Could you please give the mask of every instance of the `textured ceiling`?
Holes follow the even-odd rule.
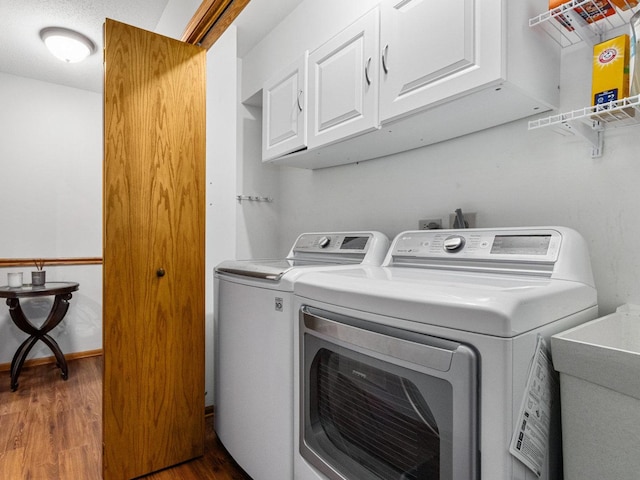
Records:
[[[102,29],[105,18],[110,18],[149,30],[154,30],[163,12],[168,0],[0,0],[0,71],[16,75],[98,92],[102,92]],[[73,64],[65,64],[51,55],[45,47],[39,36],[40,29],[52,26],[57,26],[73,29],[89,37],[97,47],[96,51],[84,62]]]
[[[102,92],[102,29],[105,18],[109,18],[148,30],[154,31],[169,0],[0,0],[0,72],[97,92]],[[251,0],[235,22],[238,29],[238,54],[241,58],[265,35],[303,0]],[[39,36],[40,29],[52,26],[70,28],[87,36],[97,45],[96,51],[85,61],[74,64],[67,64],[53,57],[45,47]]]

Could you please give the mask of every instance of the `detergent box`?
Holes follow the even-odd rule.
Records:
[[[590,23],[600,20],[615,13],[615,7],[607,0],[594,0],[588,2],[579,7],[573,9],[579,14],[585,22]],[[568,19],[563,15],[558,15],[555,19],[559,22],[569,31],[573,31],[574,29]],[[561,5],[570,1],[571,0],[549,0],[549,10],[553,10]]]
[[[629,9],[638,5],[638,0],[609,0],[609,2],[616,6],[618,8],[624,11]]]
[[[608,102],[628,97],[629,93],[629,63],[630,39],[626,33],[594,46],[593,57],[592,96],[592,105],[596,106],[608,103]]]

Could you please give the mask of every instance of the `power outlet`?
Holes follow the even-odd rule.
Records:
[[[419,230],[442,229],[443,227],[442,222],[442,218],[433,218],[429,219],[419,220],[419,227],[418,225]]]
[[[476,214],[475,212],[471,213],[463,212],[463,216],[465,220],[466,226],[466,228],[474,228],[477,226],[476,219]],[[453,227],[456,217],[456,215],[457,214],[453,213],[449,215],[449,219],[451,227],[451,228],[455,228]]]

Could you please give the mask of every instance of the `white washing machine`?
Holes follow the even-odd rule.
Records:
[[[255,480],[284,480],[293,478],[293,334],[294,330],[293,287],[297,278],[304,272],[340,268],[351,268],[363,265],[381,265],[389,246],[389,238],[378,232],[343,232],[339,233],[306,233],[299,236],[285,259],[273,260],[224,261],[216,267],[214,328],[215,332],[215,428],[219,439],[240,466]]]
[[[597,316],[597,300],[587,248],[579,233],[563,227],[535,228],[446,230],[406,232],[395,237],[383,266],[308,273],[295,284],[295,307],[299,312],[294,347],[299,353],[294,369],[295,417],[294,480],[509,480],[561,480],[560,440],[557,404],[550,402],[557,392],[551,367],[542,368],[544,355],[535,355],[539,341]],[[532,460],[532,470],[509,452],[513,436],[516,447]]]

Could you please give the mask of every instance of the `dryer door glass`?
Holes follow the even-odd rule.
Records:
[[[439,478],[440,468],[440,435],[438,426],[433,414],[413,382],[402,377],[326,349],[321,349],[316,356],[312,370],[316,371],[316,382],[310,394],[317,399],[312,415],[334,447],[384,480]],[[432,386],[444,396],[443,401],[450,403],[451,389],[449,384],[441,380]]]
[[[356,478],[360,480],[471,480],[477,478],[477,361],[473,349],[458,343],[309,308],[302,311],[300,321],[301,374],[300,379],[300,453],[312,465],[330,479]]]

